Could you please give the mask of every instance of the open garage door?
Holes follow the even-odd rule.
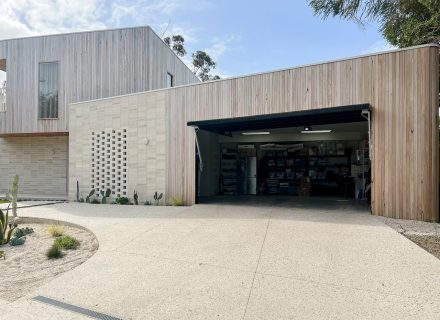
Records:
[[[371,183],[369,130],[370,126],[370,106],[366,104],[357,105],[237,118],[188,122],[189,126],[195,127],[197,131],[197,172],[196,176],[197,194],[201,199],[221,195],[225,196],[246,195],[268,196],[273,195],[313,197],[314,196],[365,199],[369,198],[369,187]]]

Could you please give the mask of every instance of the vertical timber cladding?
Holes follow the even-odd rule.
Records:
[[[167,196],[180,196],[189,204],[193,204],[195,199],[195,174],[194,129],[186,126],[188,121],[206,120],[325,108],[367,103],[372,105],[372,214],[396,218],[438,221],[438,129],[437,125],[438,109],[438,46],[432,45],[413,48],[368,56],[225,80],[167,90],[166,102],[167,108]]]

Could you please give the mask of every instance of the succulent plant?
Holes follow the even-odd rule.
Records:
[[[7,198],[10,202],[12,206],[13,220],[13,225],[17,225],[15,223],[15,221],[17,218],[17,208],[18,192],[18,188],[19,176],[17,175],[15,175],[12,185],[12,187],[6,195]]]
[[[15,237],[11,239],[10,244],[12,246],[16,246],[23,245],[25,243],[26,239],[26,237],[17,238]]]
[[[100,192],[102,198],[101,201],[102,204],[106,204],[107,203],[107,199],[111,194],[111,189],[107,188],[106,191],[102,190]]]
[[[90,203],[90,198],[94,195],[95,191],[95,189],[92,189],[89,194],[86,198],[86,202],[89,203]]]
[[[163,195],[163,193],[158,194],[158,192],[156,191],[153,197],[155,201],[156,205],[158,205],[160,200],[162,199]]]
[[[136,205],[140,204],[138,202],[138,195],[136,190],[134,190],[134,197],[133,195],[135,205]]]
[[[14,232],[15,227],[11,222],[10,224],[8,220],[9,204],[8,207],[5,211],[5,214],[0,208],[0,245],[9,243],[10,240],[12,236],[13,230]]]

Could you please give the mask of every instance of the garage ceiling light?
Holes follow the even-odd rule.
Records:
[[[322,130],[311,130],[313,129],[309,126],[307,126],[300,132],[303,133],[330,133],[333,131],[328,129]]]
[[[242,132],[242,135],[268,135],[271,133],[267,131],[262,131],[264,132]]]
[[[302,130],[301,133],[330,133],[333,131],[331,130]]]

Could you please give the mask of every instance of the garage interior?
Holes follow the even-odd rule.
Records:
[[[217,201],[222,196],[226,199],[236,196],[264,196],[353,198],[369,203],[370,199],[371,167],[369,144],[370,108],[368,104],[250,117],[190,122],[196,131],[196,173],[197,203],[211,202],[214,196]]]

